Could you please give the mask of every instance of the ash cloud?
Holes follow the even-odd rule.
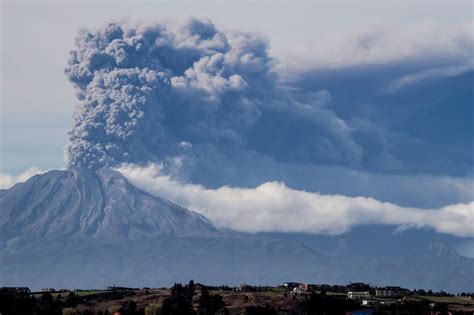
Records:
[[[153,24],[136,26],[116,23],[95,30],[82,30],[76,40],[76,47],[71,53],[65,73],[76,89],[80,103],[74,113],[74,125],[70,133],[70,142],[66,149],[65,157],[68,167],[85,166],[92,168],[128,163],[143,164],[150,162],[161,162],[181,169],[192,168],[214,161],[216,165],[239,154],[271,157],[281,161],[310,163],[319,162],[358,165],[364,153],[352,136],[352,129],[330,109],[331,95],[325,90],[303,101],[295,99],[288,88],[280,85],[278,76],[274,69],[275,61],[269,56],[267,39],[254,34],[218,30],[210,21],[191,19],[183,26]]]

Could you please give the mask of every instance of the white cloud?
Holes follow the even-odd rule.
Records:
[[[0,172],[0,189],[7,189],[13,186],[18,183],[24,182],[34,175],[45,173],[45,171],[43,171],[36,167],[32,167],[18,175],[12,175]]]
[[[432,79],[455,76],[474,69],[472,65],[468,66],[451,66],[435,68],[421,71],[411,74],[405,76],[392,82],[388,88],[388,92],[394,92],[398,90],[402,89],[408,86],[413,85],[419,82]]]
[[[449,205],[438,209],[425,209],[399,206],[395,204],[364,197],[349,197],[341,195],[329,195],[292,189],[279,182],[266,182],[254,188],[241,188],[225,186],[215,189],[209,189],[201,185],[180,182],[160,173],[161,167],[153,164],[143,168],[128,165],[118,169],[134,185],[152,194],[163,197],[204,215],[217,224],[241,231],[252,232],[272,231],[335,234],[342,233],[357,225],[372,224],[402,225],[407,226],[432,228],[439,232],[464,237],[474,237],[474,203]]]

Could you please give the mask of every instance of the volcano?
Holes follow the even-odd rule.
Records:
[[[260,272],[270,260],[278,261],[280,255],[301,255],[314,262],[327,258],[310,249],[267,238],[260,238],[226,229],[217,227],[200,214],[186,209],[164,199],[155,197],[134,187],[118,172],[105,168],[93,171],[86,168],[73,168],[66,170],[56,170],[36,176],[7,190],[0,191],[1,221],[2,282],[7,284],[24,283],[37,288],[47,285],[66,287],[101,287],[115,283],[135,286],[169,284],[175,281],[194,279],[219,283],[236,282],[243,280],[256,280],[255,276],[258,272],[262,280],[272,277],[272,271]],[[288,257],[273,266],[283,269],[289,264]]]
[[[24,241],[52,237],[74,239],[88,238],[93,239],[137,239],[164,235],[183,236],[225,236],[226,232],[217,228],[208,220],[200,214],[190,211],[161,198],[154,197],[134,187],[118,172],[105,168],[94,171],[84,168],[72,168],[66,171],[51,171],[43,175],[35,176],[25,183],[18,185],[7,191],[2,191],[2,208],[6,210],[1,212],[2,241],[13,238],[19,233]]]
[[[0,190],[0,226],[1,284],[11,286],[29,286],[34,289],[45,287],[98,288],[112,285],[135,286],[167,286],[175,282],[193,280],[211,284],[232,284],[248,283],[273,285],[288,281],[324,283],[344,283],[361,280],[376,284],[386,284],[458,291],[472,289],[471,276],[474,269],[474,260],[459,255],[449,247],[442,245],[431,246],[415,255],[378,255],[376,246],[372,253],[354,248],[347,252],[334,255],[322,252],[313,244],[295,237],[247,234],[216,226],[203,216],[164,199],[153,196],[133,186],[119,172],[106,168],[95,170],[79,167],[66,170],[55,170],[36,176],[7,190]],[[370,242],[365,242],[359,248],[371,247]]]

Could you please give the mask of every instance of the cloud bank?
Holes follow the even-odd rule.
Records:
[[[393,225],[407,227],[425,227],[434,229],[438,232],[463,237],[474,237],[474,202],[450,205],[437,209],[425,209],[409,207],[402,207],[392,203],[382,202],[372,198],[358,197],[350,197],[339,195],[328,195],[291,189],[280,182],[266,182],[254,188],[237,188],[226,186],[215,189],[208,189],[201,185],[180,182],[166,175],[161,174],[161,167],[156,165],[140,168],[128,165],[117,169],[123,174],[136,186],[152,194],[166,198],[204,215],[219,225],[232,228],[240,231],[253,232],[275,231],[284,232],[300,232],[324,234],[341,234],[358,225],[375,224]]]
[[[0,172],[0,189],[7,189],[13,186],[18,183],[24,182],[34,175],[45,173],[45,171],[43,171],[36,167],[32,167],[18,175],[12,175]]]

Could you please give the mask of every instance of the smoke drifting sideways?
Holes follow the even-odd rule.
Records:
[[[76,40],[76,48],[72,50],[65,73],[74,86],[80,103],[74,114],[74,125],[69,134],[70,141],[65,150],[67,167],[84,166],[92,169],[124,163],[144,164],[158,162],[182,169],[191,168],[202,161],[215,166],[217,160],[234,159],[243,153],[247,156],[266,156],[287,162],[321,162],[353,165],[359,163],[364,151],[353,139],[351,130],[329,107],[331,96],[326,90],[316,93],[303,101],[294,99],[290,89],[280,84],[274,61],[269,54],[269,45],[266,39],[255,34],[219,31],[209,20],[191,19],[182,26],[153,24],[130,25],[125,23],[115,23],[96,30],[81,30]]]

